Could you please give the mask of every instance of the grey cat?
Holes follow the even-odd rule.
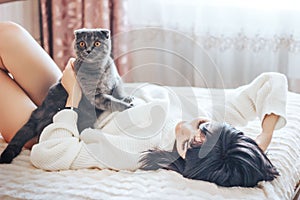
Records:
[[[75,50],[77,57],[74,64],[75,72],[77,72],[77,78],[84,94],[87,98],[93,104],[99,109],[113,111],[122,111],[132,106],[131,102],[133,97],[125,96],[122,81],[118,73],[114,62],[110,56],[111,50],[110,30],[98,29],[80,29],[75,31]]]
[[[75,36],[74,47],[77,57],[74,63],[74,70],[78,81],[81,87],[83,94],[78,109],[78,120],[77,125],[80,132],[87,127],[92,127],[96,120],[103,111],[121,111],[133,107],[132,101],[134,97],[126,96],[123,90],[123,83],[110,56],[111,46],[110,31],[105,29],[79,29],[74,32]],[[50,88],[48,93],[41,106],[34,110],[26,123],[16,134],[1,155],[0,159],[0,163],[10,163],[21,151],[26,142],[37,136],[39,137],[43,129],[52,122],[52,118],[59,110],[64,109],[68,95],[60,81]]]

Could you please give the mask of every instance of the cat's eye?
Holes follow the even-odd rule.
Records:
[[[84,47],[85,46],[85,42],[80,42],[79,45],[80,47]]]
[[[102,44],[98,41],[96,41],[94,44],[94,46],[98,47]]]

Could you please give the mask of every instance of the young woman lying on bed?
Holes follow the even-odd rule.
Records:
[[[174,94],[168,88],[156,86],[149,84],[135,90],[135,107],[121,112],[117,112],[104,115],[94,129],[89,128],[79,133],[76,126],[77,114],[73,109],[63,109],[54,116],[53,123],[46,127],[42,133],[39,142],[32,147],[31,156],[31,163],[38,168],[49,170],[55,170],[89,168],[107,168],[117,170],[135,170],[140,168],[146,170],[155,170],[160,168],[173,170],[188,178],[213,182],[222,186],[254,186],[261,180],[271,181],[279,174],[264,153],[270,143],[274,129],[281,129],[286,123],[285,113],[287,89],[287,82],[284,75],[276,73],[264,73],[247,85],[228,91],[223,105],[214,105],[211,115],[192,104],[182,104]],[[25,123],[33,109],[41,103],[46,94],[47,90],[61,75],[57,67],[49,57],[20,26],[10,23],[0,23],[0,41],[1,69],[0,78],[2,82],[0,92],[1,109],[0,116],[0,130],[4,139],[9,142],[18,129]],[[62,82],[69,95],[66,107],[77,107],[81,97],[81,93],[72,68],[72,60],[70,60],[63,73]],[[262,130],[254,141],[232,126],[242,126],[256,117],[260,117]],[[187,121],[183,121],[192,109],[199,109],[198,116],[204,116]],[[10,78],[9,73],[15,78]]]

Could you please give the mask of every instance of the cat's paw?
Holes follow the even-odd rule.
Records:
[[[0,160],[0,164],[11,163],[14,157],[14,152],[7,149],[5,149],[3,153],[1,155]]]
[[[133,104],[122,102],[120,103],[112,103],[111,108],[111,110],[112,112],[117,111],[121,112],[125,110],[133,107]]]
[[[134,99],[134,96],[128,96],[124,98],[123,101],[129,104],[130,104],[134,105],[132,103]]]
[[[133,103],[129,103],[126,109],[129,109],[135,106],[134,105]]]

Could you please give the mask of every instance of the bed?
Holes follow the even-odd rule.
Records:
[[[256,188],[246,188],[236,187],[228,188],[220,187],[212,183],[201,181],[186,179],[176,172],[164,170],[150,171],[143,171],[139,170],[134,172],[91,169],[58,171],[52,172],[40,170],[31,165],[29,158],[30,150],[23,149],[20,155],[14,160],[12,164],[4,164],[0,165],[0,199],[106,199],[204,199],[270,199],[275,200],[294,199],[298,198],[296,194],[300,179],[300,94],[289,92],[288,97],[287,113],[288,123],[284,128],[274,132],[273,140],[268,150],[268,156],[273,163],[278,169],[281,175],[272,182],[260,182]],[[188,99],[195,99],[203,105],[208,105],[212,103],[210,99],[212,95],[217,99],[222,97],[223,90],[217,89],[191,88],[181,87],[171,87],[174,91]],[[245,127],[240,127],[249,137],[253,137],[260,131],[260,123],[258,119],[251,122]],[[4,150],[7,145],[0,136],[0,153]]]

